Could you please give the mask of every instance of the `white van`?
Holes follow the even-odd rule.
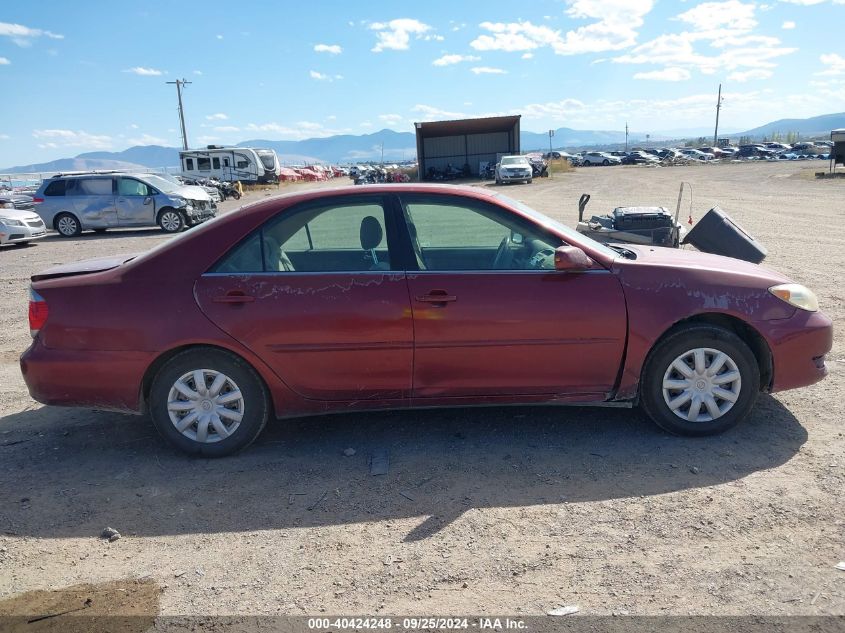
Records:
[[[195,178],[215,178],[226,181],[239,181],[247,183],[277,183],[281,172],[281,165],[274,150],[262,148],[228,147],[210,145],[205,149],[180,151],[180,163],[183,176]]]

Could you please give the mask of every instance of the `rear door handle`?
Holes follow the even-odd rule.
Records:
[[[457,296],[447,294],[447,292],[443,290],[432,290],[426,295],[420,295],[416,297],[416,301],[437,304],[443,304],[457,301]]]
[[[228,293],[225,295],[215,297],[211,300],[216,303],[235,304],[241,304],[254,302],[255,298],[242,292],[237,291]]]

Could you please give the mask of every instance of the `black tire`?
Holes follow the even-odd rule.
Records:
[[[734,333],[719,327],[707,325],[691,325],[670,334],[656,344],[646,362],[641,380],[640,397],[641,405],[646,413],[658,426],[673,434],[691,436],[702,436],[720,433],[734,426],[748,415],[754,404],[760,389],[760,375],[757,360],[748,345]],[[724,353],[735,366],[739,374],[739,383],[730,383],[724,391],[738,390],[735,402],[720,416],[710,420],[690,421],[681,417],[672,410],[664,397],[663,380],[674,361],[686,353],[698,349],[706,349]],[[667,390],[667,396],[671,399],[683,395],[684,391]],[[731,368],[724,366],[717,372],[717,376],[724,376]],[[701,416],[710,417],[706,405],[701,404]],[[715,358],[708,352],[705,356],[705,363]],[[684,414],[683,405],[676,408]],[[696,389],[691,387],[689,393],[696,393]],[[688,418],[692,407],[688,406],[687,413]],[[722,399],[722,407],[729,403]]]
[[[181,212],[171,208],[164,208],[159,213],[157,221],[158,224],[163,231],[167,233],[177,233],[185,229],[186,225],[186,220],[184,214]]]
[[[610,165],[610,161],[608,159],[604,159],[601,165],[608,166]]]
[[[526,184],[531,184],[533,183],[533,179],[528,179],[526,182]]]
[[[61,237],[76,237],[80,235],[82,231],[78,218],[72,214],[64,212],[57,215],[54,220],[54,227]]]
[[[181,352],[166,362],[153,379],[149,399],[149,408],[151,419],[159,434],[171,444],[186,453],[211,457],[221,457],[233,454],[249,446],[258,436],[266,425],[270,412],[270,399],[264,384],[254,369],[242,359],[228,352],[212,348],[198,348]],[[170,394],[176,382],[195,370],[204,370],[224,374],[242,394],[241,419],[229,436],[221,439],[210,422],[206,424],[212,441],[202,442],[190,437],[177,429],[168,409]],[[185,431],[197,435],[199,428],[199,420]],[[182,420],[190,414],[186,411]]]

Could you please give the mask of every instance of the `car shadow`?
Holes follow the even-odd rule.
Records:
[[[171,237],[178,234],[174,234],[166,233],[156,226],[155,228],[118,228],[112,229],[102,232],[97,232],[90,230],[83,231],[81,234],[75,237],[64,237],[55,232],[51,232],[40,241],[47,242],[51,242],[70,243],[76,241],[90,241],[116,239],[130,237]]]
[[[763,394],[750,418],[722,436],[684,439],[663,433],[637,410],[537,407],[463,409],[342,414],[272,423],[255,444],[239,455],[221,459],[193,458],[174,451],[159,438],[146,417],[51,407],[38,408],[0,418],[0,533],[45,537],[93,536],[109,525],[128,535],[167,535],[335,525],[378,520],[419,517],[420,523],[404,537],[408,542],[427,538],[472,508],[505,507],[588,502],[656,495],[732,482],[788,462],[805,442],[808,433],[777,399]],[[386,475],[370,475],[371,457],[390,460]]]

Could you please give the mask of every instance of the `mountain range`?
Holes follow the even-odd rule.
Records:
[[[274,141],[263,139],[250,139],[237,144],[243,147],[261,147],[274,149],[284,164],[297,164],[323,162],[342,163],[385,160],[391,162],[414,159],[416,155],[416,134],[385,129],[375,133],[360,135],[339,135],[295,141]],[[87,152],[72,158],[65,158],[39,164],[23,165],[0,169],[1,173],[28,173],[100,169],[128,169],[174,167],[179,164],[178,148],[151,145],[147,146],[135,146],[119,152]],[[744,132],[719,135],[735,139],[746,137],[758,139],[775,134],[799,133],[801,137],[827,136],[832,129],[845,128],[845,112],[802,119],[782,119]],[[571,149],[617,145],[625,142],[625,131],[577,130],[563,127],[555,130],[552,140],[554,147]],[[548,133],[521,131],[520,146],[523,151],[543,150],[549,147]],[[650,134],[650,141],[662,143],[710,135],[697,130],[683,134],[678,131]],[[643,143],[643,134],[631,134],[628,140],[630,144]]]

